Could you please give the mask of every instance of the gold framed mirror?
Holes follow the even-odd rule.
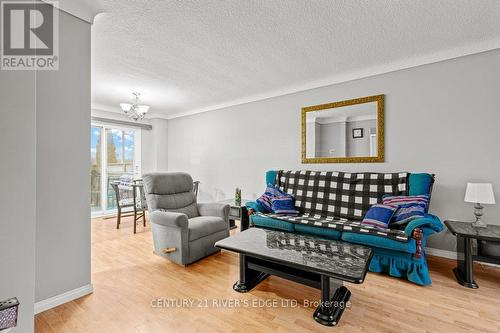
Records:
[[[302,163],[361,163],[384,162],[384,95],[371,96],[324,104],[305,107],[301,109],[302,155]]]

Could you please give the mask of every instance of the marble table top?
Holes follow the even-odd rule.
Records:
[[[298,266],[304,270],[318,273],[349,282],[360,283],[364,280],[373,251],[369,247],[340,241],[323,239],[317,237],[254,227],[217,242],[215,246],[224,249],[275,262]]]
[[[474,238],[483,240],[487,240],[496,242],[500,242],[500,225],[492,225],[490,224],[485,227],[473,227],[470,222],[464,222],[452,220],[448,220],[444,222],[444,223],[453,234],[458,235],[463,237]]]

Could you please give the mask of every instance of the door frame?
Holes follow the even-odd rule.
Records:
[[[91,212],[92,217],[115,215],[117,210],[116,209],[108,209],[107,205],[108,191],[107,180],[108,182],[107,165],[108,167],[107,158],[107,138],[106,131],[107,129],[116,130],[128,130],[134,132],[134,175],[141,175],[141,168],[142,164],[141,157],[141,129],[135,127],[123,125],[119,125],[97,122],[91,122],[91,127],[100,127],[101,143],[101,164],[100,168],[101,176],[100,182],[101,190],[101,210]]]

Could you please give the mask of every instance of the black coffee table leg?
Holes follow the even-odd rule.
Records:
[[[453,269],[453,271],[458,282],[462,285],[469,288],[478,288],[478,286],[475,282],[473,276],[473,269],[472,246],[472,238],[465,238],[457,235],[457,267]]]
[[[321,278],[321,302],[313,316],[316,321],[323,325],[330,326],[336,326],[340,320],[351,294],[349,290],[344,286],[342,281],[338,280],[322,275]]]
[[[233,285],[233,289],[238,292],[248,292],[269,276],[268,274],[254,270],[248,268],[247,258],[244,254],[240,254],[240,279]]]

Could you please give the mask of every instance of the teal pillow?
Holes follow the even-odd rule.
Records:
[[[276,179],[277,171],[273,170],[270,170],[266,172],[266,186],[271,185],[276,185]]]
[[[432,175],[425,173],[411,173],[409,177],[409,196],[424,195],[429,195],[430,189],[432,182]]]

